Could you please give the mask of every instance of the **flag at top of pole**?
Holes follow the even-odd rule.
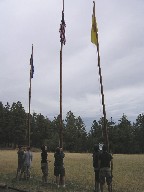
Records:
[[[32,46],[32,52],[30,60],[31,69],[30,70],[30,77],[33,78],[34,71],[33,58],[33,44]]]
[[[92,22],[91,35],[91,42],[97,46],[98,44],[98,37],[97,39],[98,35],[97,34],[98,32],[96,20],[95,11],[95,1],[93,1],[94,5],[93,6]]]
[[[62,18],[59,31],[60,33],[60,39],[61,45],[65,45],[66,41],[65,34],[65,30],[66,24],[64,18],[64,9],[62,12]]]

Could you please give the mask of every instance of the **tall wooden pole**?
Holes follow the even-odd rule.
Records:
[[[102,122],[103,124],[103,131],[104,143],[107,147],[107,148],[109,152],[109,143],[108,138],[107,127],[106,112],[105,107],[104,96],[103,85],[102,80],[102,76],[100,64],[100,59],[99,48],[98,49],[98,53],[97,51],[98,55],[98,65],[99,73],[100,81],[101,93],[102,99],[103,113],[104,118],[103,119],[104,122]],[[98,47],[99,47],[99,43],[98,42]]]
[[[31,97],[31,71],[30,73],[30,80],[29,93],[29,106],[28,119],[28,146],[30,146],[30,111]]]
[[[29,86],[29,105],[28,120],[28,146],[30,146],[30,134],[31,130],[30,123],[30,113],[31,99],[31,81],[33,70],[32,66],[33,64],[32,65],[33,61],[33,44],[32,47],[32,52],[30,60],[30,72],[29,83],[30,81]]]
[[[63,13],[64,11],[64,0],[63,1]]]
[[[63,1],[63,7],[62,14],[62,18],[60,26],[60,31],[59,29],[60,35],[60,40],[61,44],[60,53],[60,122],[59,137],[59,144],[62,149],[63,147],[63,129],[62,114],[62,58],[63,44],[64,46],[66,41],[65,36],[65,27],[66,27],[64,19],[64,0]]]
[[[107,148],[109,152],[109,143],[107,130],[107,126],[106,113],[105,106],[104,97],[103,84],[102,79],[102,75],[100,63],[100,55],[99,48],[98,33],[96,28],[96,32],[97,46],[97,50],[98,60],[98,64],[99,74],[100,80],[101,94],[102,98],[103,114],[104,118],[103,119],[104,122],[102,122],[103,124],[103,131],[104,143],[107,147]],[[95,17],[95,1],[93,1],[94,5],[94,11],[93,9],[94,15]]]
[[[63,130],[62,115],[62,45],[61,43],[60,56],[60,131],[59,136],[60,142],[59,140],[60,144],[61,149],[63,146]]]

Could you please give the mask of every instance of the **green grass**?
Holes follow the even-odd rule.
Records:
[[[66,189],[61,188],[57,190],[55,183],[55,178],[53,174],[53,168],[54,162],[53,153],[48,153],[48,159],[52,162],[49,165],[49,174],[48,178],[50,183],[46,185],[42,185],[41,180],[42,173],[40,167],[40,152],[33,152],[33,161],[32,168],[31,173],[32,171],[32,179],[29,181],[17,181],[14,179],[16,174],[17,164],[17,151],[0,151],[0,182],[4,182],[9,186],[22,189],[34,191],[44,192],[49,191],[49,192],[58,191],[69,191],[78,192],[82,191],[84,192],[93,191],[94,185],[94,173],[92,165],[92,155],[90,154],[68,153],[64,154],[66,155],[64,160],[65,164],[66,174]],[[143,180],[144,176],[144,155],[114,155],[113,158],[114,158],[113,185],[113,192],[144,192],[144,184]],[[107,190],[105,184],[105,192]]]

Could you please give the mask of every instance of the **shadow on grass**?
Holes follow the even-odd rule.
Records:
[[[28,192],[32,191],[33,192],[47,192],[45,191],[52,192],[58,192],[56,191],[63,192],[88,192],[93,191],[93,187],[86,184],[83,185],[83,187],[80,183],[76,182],[74,183],[71,181],[67,181],[66,183],[66,187],[60,186],[58,189],[55,181],[51,180],[49,180],[49,182],[45,184],[43,183],[42,182],[40,177],[38,178],[39,177],[32,178],[28,180],[25,180],[23,179],[19,181],[17,179],[13,178],[13,174],[3,175],[5,174],[0,174],[0,181],[6,184],[7,186],[11,188],[16,189],[15,191]]]

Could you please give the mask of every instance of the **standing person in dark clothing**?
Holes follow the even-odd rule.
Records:
[[[21,174],[24,164],[24,151],[22,147],[22,146],[17,147],[19,148],[17,153],[18,155],[18,165],[17,169],[16,180],[18,178],[19,174]]]
[[[93,160],[93,164],[95,175],[95,192],[99,192],[100,188],[99,173],[99,155],[100,157],[99,145],[97,144],[94,145]]]
[[[111,154],[107,152],[107,147],[104,145],[103,144],[102,151],[102,152],[99,157],[100,174],[100,184],[101,192],[103,192],[103,186],[105,182],[105,178],[108,186],[108,191],[111,192],[112,190],[112,175],[111,171],[113,170],[113,162],[112,160],[113,158]]]
[[[54,155],[55,160],[54,165],[54,174],[56,177],[56,183],[59,189],[59,185],[62,184],[64,188],[65,186],[65,170],[63,160],[65,156],[65,154],[63,152],[62,148],[57,147]]]
[[[42,182],[45,183],[49,182],[48,181],[48,164],[47,155],[48,157],[47,150],[47,146],[43,145],[41,148],[42,153],[41,154],[41,169],[43,174],[42,178]]]

